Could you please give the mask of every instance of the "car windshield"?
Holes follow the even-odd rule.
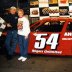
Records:
[[[31,30],[33,31],[46,32],[61,32],[62,29],[65,22],[66,21],[50,21],[52,22],[47,21],[45,22],[38,27],[35,29],[35,27],[36,27],[35,25],[32,29],[34,28],[35,30]],[[36,24],[39,25],[41,23]]]
[[[68,31],[72,31],[72,22],[69,22],[69,23],[66,30]]]

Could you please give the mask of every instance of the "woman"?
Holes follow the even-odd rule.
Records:
[[[29,21],[24,15],[24,11],[21,9],[19,9],[18,12],[18,17],[19,15],[18,22],[18,26],[17,24],[18,28],[18,38],[20,50],[20,55],[21,55],[18,59],[18,60],[22,60],[22,62],[26,60],[27,58],[28,44],[28,39],[30,31]]]

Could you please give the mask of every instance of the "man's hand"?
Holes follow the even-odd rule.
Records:
[[[8,22],[7,27],[12,27]]]

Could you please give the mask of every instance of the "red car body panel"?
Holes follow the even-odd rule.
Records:
[[[41,54],[46,55],[52,55],[65,56],[72,56],[72,35],[71,34],[72,32],[70,31],[65,30],[67,29],[67,26],[69,22],[72,22],[72,19],[70,18],[64,18],[60,17],[58,18],[47,18],[39,21],[32,25],[31,24],[31,28],[34,28],[35,29],[40,26],[45,22],[47,21],[51,22],[52,21],[65,21],[65,22],[61,31],[62,32],[32,32],[30,33],[30,37],[28,49],[28,53],[33,54],[39,54],[43,55]],[[46,40],[50,40],[49,39],[52,34],[58,34],[59,35],[57,39],[57,43],[59,43],[55,46],[54,47],[56,48],[52,49],[51,46],[52,46],[54,42],[50,44],[46,43],[48,41]],[[45,47],[43,48],[36,48],[40,46],[41,42],[41,41],[40,39],[39,41],[35,39],[40,35],[42,34],[48,34],[44,36],[40,36],[42,37],[40,38],[45,40],[46,39],[45,43]],[[40,45],[36,46],[35,47],[35,43],[38,43],[36,45],[38,44]],[[53,36],[52,40],[53,42],[53,38],[54,38]],[[35,28],[34,27],[35,25]]]

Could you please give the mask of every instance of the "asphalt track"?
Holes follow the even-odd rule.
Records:
[[[19,61],[16,59],[20,56],[16,55],[18,56],[13,56],[15,57],[11,60],[7,60],[4,55],[0,55],[0,72],[72,72],[72,57],[58,57],[46,56],[42,56],[30,55],[28,59],[24,62]]]

